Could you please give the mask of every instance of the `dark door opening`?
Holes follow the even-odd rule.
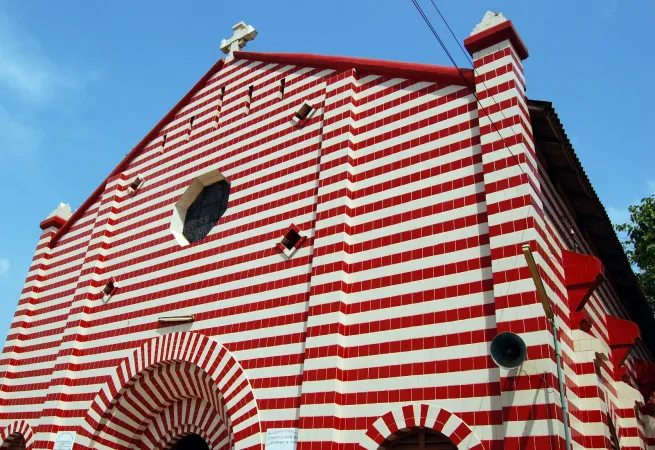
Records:
[[[416,429],[403,432],[398,432],[393,440],[388,440],[383,443],[382,447],[386,450],[457,450],[457,446],[444,435],[435,431],[426,429]]]
[[[180,439],[175,445],[172,450],[210,450],[208,445],[204,439],[199,435],[195,434],[191,434]]]

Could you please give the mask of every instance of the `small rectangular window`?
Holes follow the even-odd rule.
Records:
[[[300,239],[301,237],[298,232],[294,229],[290,229],[283,239],[282,240],[282,244],[289,250],[293,249],[294,247]]]
[[[112,294],[115,290],[116,289],[114,279],[110,278],[102,291],[104,296],[107,297],[111,296]]]
[[[195,116],[192,116],[190,119],[189,124],[190,122],[190,127],[193,127],[194,122],[195,118]]]
[[[291,225],[284,235],[283,235],[281,240],[277,242],[276,246],[280,252],[281,252],[288,258],[292,256],[302,245],[306,241],[306,236],[302,235],[298,227],[293,224]]]
[[[251,85],[249,88],[248,94],[249,96],[249,100],[252,100],[253,93],[254,87]]]
[[[141,185],[143,183],[143,179],[141,176],[137,176],[130,185],[129,187],[132,191],[136,191]]]
[[[285,89],[285,78],[281,79],[280,88],[280,98],[283,99],[284,99]]]
[[[308,103],[306,101],[294,115],[291,120],[293,124],[299,124],[304,122],[312,116],[315,111],[315,109]]]

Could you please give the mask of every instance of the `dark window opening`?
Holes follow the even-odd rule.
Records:
[[[249,86],[248,95],[249,95],[249,99],[252,100],[253,93],[254,89],[253,85]]]
[[[196,434],[191,434],[184,437],[178,441],[172,449],[173,450],[209,450],[209,447],[206,441],[200,436]]]
[[[204,187],[198,196],[189,207],[186,212],[183,229],[183,236],[187,239],[189,243],[193,243],[205,238],[223,215],[227,209],[230,187],[229,183],[225,180],[220,181]]]
[[[281,79],[280,88],[281,99],[284,99],[285,89],[285,78]]]
[[[166,133],[163,137],[162,145],[165,146],[166,144],[167,139],[167,135]]]
[[[110,279],[107,283],[103,290],[103,294],[106,296],[108,296],[112,295],[112,294],[115,289],[114,279]]]
[[[143,180],[141,177],[137,176],[130,185],[130,189],[134,190],[135,191],[140,187],[143,182]]]
[[[305,120],[311,112],[313,108],[312,107],[312,106],[305,102],[295,115],[298,120],[301,121]]]
[[[190,122],[190,127],[193,127],[194,122],[195,118],[195,116],[192,116],[190,119],[189,124]]]
[[[293,249],[297,243],[301,238],[301,237],[298,232],[297,233],[295,229],[290,229],[282,240],[282,244],[289,250]]]
[[[221,101],[224,98],[226,90],[225,86],[221,87]]]

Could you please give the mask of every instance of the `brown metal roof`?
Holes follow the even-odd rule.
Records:
[[[609,218],[578,158],[551,103],[546,101],[528,100],[528,106],[538,155],[546,170],[546,174],[570,205],[573,220],[591,246],[594,254],[601,260],[605,267],[605,275],[616,291],[629,314],[631,320],[639,325],[642,339],[649,349],[655,349],[655,320],[643,294]]]

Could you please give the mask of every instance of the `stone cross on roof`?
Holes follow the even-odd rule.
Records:
[[[231,27],[234,31],[232,38],[222,40],[220,47],[223,53],[227,54],[226,61],[229,61],[234,58],[233,52],[241,50],[246,45],[247,41],[253,40],[257,35],[258,33],[253,26],[247,25],[242,21]]]

